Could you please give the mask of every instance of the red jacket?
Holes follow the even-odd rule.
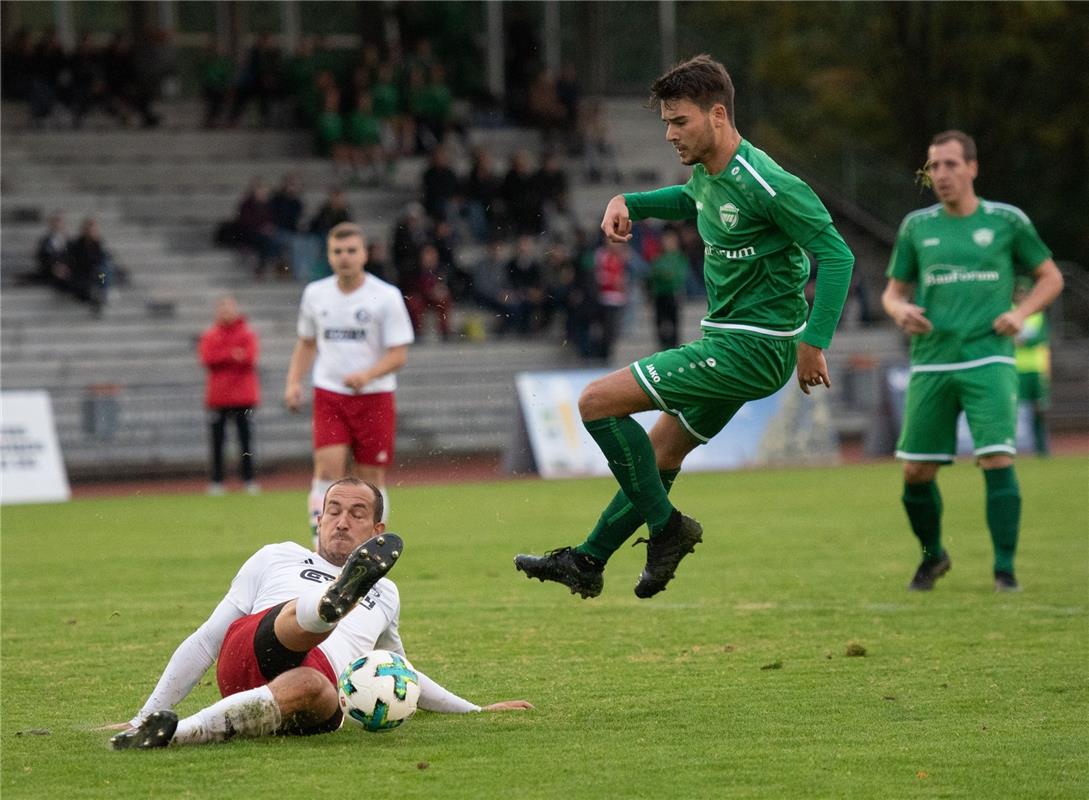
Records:
[[[260,402],[258,377],[256,367],[258,352],[258,341],[255,333],[248,325],[244,317],[240,317],[230,323],[213,325],[202,334],[199,345],[200,360],[208,372],[205,403],[208,408],[237,407],[256,407]]]

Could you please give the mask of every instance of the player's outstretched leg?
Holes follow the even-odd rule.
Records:
[[[517,555],[514,560],[516,569],[525,573],[527,577],[558,582],[570,588],[571,592],[580,594],[584,599],[598,596],[602,591],[604,562],[591,556],[580,553],[568,546],[547,552],[544,556],[523,554]]]
[[[333,623],[345,616],[364,595],[385,575],[391,570],[403,550],[403,540],[395,534],[383,533],[363,543],[353,551],[345,563],[338,578],[326,588],[318,606],[318,614],[326,623]]]
[[[674,576],[677,566],[686,555],[694,551],[695,546],[702,541],[702,526],[697,521],[675,510],[664,529],[651,535],[649,539],[637,539],[636,543],[647,542],[647,558],[645,567],[634,590],[637,597],[649,598],[665,589],[667,584]]]
[[[946,574],[951,568],[951,560],[948,553],[943,550],[941,556],[936,559],[924,559],[920,564],[908,586],[910,591],[929,591],[933,589],[937,579]]]
[[[125,731],[115,735],[110,740],[110,745],[113,750],[136,749],[145,749],[166,747],[173,737],[177,728],[179,719],[175,712],[167,710],[160,710],[149,715],[140,726]]]

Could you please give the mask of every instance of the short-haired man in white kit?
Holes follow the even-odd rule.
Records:
[[[367,249],[363,231],[353,223],[341,223],[330,230],[327,241],[328,259],[334,275],[309,283],[303,291],[297,325],[298,339],[291,357],[284,396],[287,407],[295,412],[303,405],[303,378],[313,364],[313,479],[308,501],[310,525],[315,538],[323,496],[332,482],[348,474],[373,482],[381,490],[387,520],[390,506],[384,475],[394,456],[396,413],[394,398],[397,371],[406,363],[408,345],[414,341],[414,333],[402,293],[398,288],[365,271]]]
[[[358,656],[377,647],[405,655],[398,628],[400,606],[397,586],[385,576],[402,554],[402,539],[384,530],[381,496],[370,482],[346,477],[329,488],[320,519],[319,543],[315,553],[292,541],[264,546],[244,563],[210,617],[176,649],[149,698],[131,721],[106,727],[123,730],[111,739],[112,749],[145,749],[267,735],[310,735],[338,730],[343,720],[336,688],[337,675]],[[527,701],[503,701],[482,708],[446,690],[417,669],[420,687],[419,708],[448,713],[532,709]],[[222,700],[180,720],[172,708],[184,699],[214,661]]]

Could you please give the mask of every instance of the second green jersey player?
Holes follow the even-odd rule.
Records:
[[[563,547],[541,556],[518,555],[514,565],[529,576],[558,582],[587,598],[602,590],[604,563],[645,522],[650,531],[646,563],[634,592],[646,599],[663,590],[683,558],[702,540],[702,526],[673,507],[667,495],[688,452],[715,436],[746,402],[774,394],[788,381],[796,366],[799,385],[806,394],[816,385],[831,386],[823,351],[830,343],[848,291],[854,258],[813,190],[739,135],[734,122],[734,88],[725,67],[704,55],[674,67],[651,86],[652,98],[659,103],[667,137],[683,163],[695,167],[687,184],[614,197],[607,206],[601,227],[609,242],[630,240],[632,219],[694,219],[705,246],[704,272],[709,311],[701,323],[703,336],[696,341],[649,356],[589,384],[578,401],[582,422],[603,452],[620,488],[585,541],[576,547]],[[803,293],[811,271],[806,249],[816,254],[819,266],[812,314]],[[630,415],[655,408],[663,412],[648,435]]]
[[[1021,499],[1013,467],[1018,387],[1013,337],[1021,331],[1026,319],[1052,302],[1062,289],[1061,274],[1027,216],[1017,207],[980,199],[973,190],[978,168],[975,141],[959,130],[937,134],[929,148],[926,173],[941,203],[909,214],[902,223],[888,268],[888,285],[881,299],[887,312],[905,332],[911,334],[911,374],[897,456],[905,462],[902,500],[912,528],[921,545],[923,558],[908,588],[927,591],[952,565],[941,539],[941,499],[936,482],[938,467],[955,459],[957,415],[964,411],[974,442],[974,453],[985,477],[987,522],[994,547],[993,571],[996,591],[1017,590],[1013,564],[1019,534]],[[1017,275],[1032,275],[1034,288],[1011,310]]]

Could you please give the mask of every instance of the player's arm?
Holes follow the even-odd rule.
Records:
[[[631,240],[631,221],[648,218],[669,219],[692,219],[696,217],[696,208],[694,200],[684,192],[684,186],[677,185],[646,192],[617,195],[609,201],[600,227],[610,242],[625,242]]]
[[[232,623],[244,615],[229,599],[224,598],[205,622],[179,645],[168,662],[154,689],[135,717],[127,723],[105,726],[110,729],[122,729],[138,726],[154,711],[171,709],[187,696],[218,656],[227,630]]]
[[[400,370],[407,361],[408,344],[388,348],[383,355],[373,365],[366,369],[351,373],[345,377],[344,382],[346,386],[356,391],[360,391],[369,383],[383,376]]]
[[[1045,308],[1055,300],[1063,289],[1064,281],[1061,271],[1052,259],[1048,258],[1033,271],[1034,285],[1032,289],[1014,309],[1001,315],[994,320],[993,328],[997,334],[1012,336],[1020,332],[1026,319],[1033,314]]]
[[[890,277],[881,298],[882,305],[885,311],[902,330],[910,335],[925,334],[932,330],[932,325],[925,315],[926,309],[913,303],[914,293],[913,284],[894,278]]]
[[[853,254],[833,224],[829,223],[814,237],[805,244],[806,248],[816,256],[818,267],[813,305],[806,328],[797,347],[797,378],[802,392],[809,394],[809,387],[821,385],[830,388],[831,381],[823,351],[829,346],[843,309],[850,286],[855,259]]]
[[[312,338],[299,337],[293,350],[289,365],[285,388],[284,399],[285,404],[291,411],[296,411],[301,407],[303,399],[303,391],[302,386],[303,376],[307,374],[313,364],[316,355],[317,347],[316,339]]]

